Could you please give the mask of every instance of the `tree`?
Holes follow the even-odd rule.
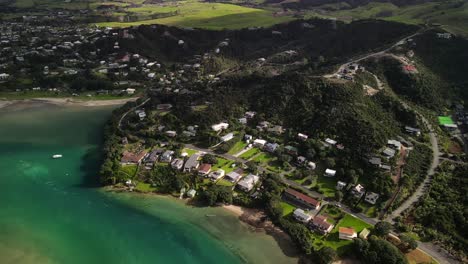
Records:
[[[381,221],[375,225],[373,232],[375,236],[383,237],[387,236],[390,232],[392,228],[392,226],[389,222]]]
[[[354,239],[353,246],[358,254],[355,255],[364,263],[394,264],[406,264],[408,263],[405,257],[394,245],[387,241],[379,238],[375,236],[371,236],[368,241],[358,238]]]
[[[319,259],[321,263],[326,264],[333,262],[336,259],[337,255],[336,251],[333,248],[325,246],[326,247],[324,247],[318,251],[318,253]]]
[[[417,241],[413,238],[407,235],[404,234],[400,236],[400,238],[402,245],[407,252],[411,251],[417,248],[418,246],[418,245]]]
[[[211,154],[205,154],[202,159],[202,162],[205,163],[211,164],[215,164],[217,163],[217,159],[216,156],[215,156]]]
[[[339,202],[343,199],[343,193],[341,191],[337,190],[336,192],[335,190],[335,200]]]

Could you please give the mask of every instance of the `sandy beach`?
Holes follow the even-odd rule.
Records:
[[[103,106],[122,105],[130,101],[135,101],[139,98],[135,97],[128,98],[109,100],[80,100],[73,98],[36,98],[32,99],[12,100],[0,100],[0,109],[10,106],[17,105],[38,104],[42,103],[63,106],[85,106],[92,107]]]

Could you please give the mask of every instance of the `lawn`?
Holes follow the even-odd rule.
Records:
[[[235,161],[228,160],[224,158],[218,157],[217,158],[217,163],[213,165],[212,171],[213,170],[221,169],[225,171],[225,173],[228,173],[234,170],[235,168],[232,167],[232,165],[234,162]]]
[[[188,156],[192,156],[194,154],[199,153],[197,152],[199,151],[195,150],[189,148],[185,148],[180,152],[184,153],[184,152],[188,154]]]
[[[322,175],[318,175],[317,179],[317,183],[316,185],[323,194],[327,197],[334,197],[336,189],[336,184],[337,182],[335,178],[333,177],[326,177]]]
[[[147,183],[138,182],[135,188],[136,191],[145,192],[145,193],[150,192],[152,192],[156,190],[156,189],[149,184]]]
[[[284,202],[280,202],[281,206],[283,210],[283,216],[286,216],[292,213],[296,208],[292,205],[288,203]]]
[[[139,8],[129,8],[128,11],[143,15],[176,12],[178,13],[173,16],[161,18],[131,22],[105,22],[96,24],[99,26],[122,27],[126,27],[145,24],[161,24],[173,26],[196,28],[202,28],[214,30],[233,29],[247,28],[253,26],[270,26],[275,24],[293,20],[291,16],[274,17],[272,11],[235,5],[222,3],[210,3],[195,1],[187,1],[185,2],[180,2],[178,6],[147,6]]]
[[[238,153],[245,148],[248,144],[244,141],[240,140],[242,141],[238,141],[228,152],[228,154],[234,155]]]
[[[345,253],[345,252],[349,250],[352,243],[352,241],[348,240],[340,240],[338,231],[339,227],[351,227],[355,229],[358,234],[365,228],[370,228],[372,226],[353,216],[348,214],[346,214],[339,222],[332,231],[326,238],[323,242],[323,245],[331,247],[337,250],[338,254],[341,255]]]
[[[221,180],[218,180],[216,184],[219,185],[223,186],[227,186],[231,187],[235,185],[234,184],[224,179],[219,179]]]
[[[133,178],[137,172],[138,168],[138,166],[136,165],[124,165],[126,166],[122,166],[119,173],[123,173],[126,177]]]
[[[247,160],[253,157],[259,153],[262,152],[257,148],[253,148],[240,155],[240,158]]]
[[[424,252],[418,249],[416,249],[404,255],[407,257],[409,263],[411,264],[428,263],[433,264],[438,263],[438,262]]]

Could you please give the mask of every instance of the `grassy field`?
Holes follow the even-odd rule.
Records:
[[[318,186],[320,191],[327,197],[334,197],[336,189],[336,179],[333,177],[326,177],[322,175],[318,175],[317,179],[317,183],[316,186]]]
[[[248,160],[249,159],[253,157],[259,153],[262,152],[257,148],[252,148],[241,155],[240,158]]]
[[[137,171],[138,167],[137,165],[125,165],[127,166],[122,166],[119,172],[120,173],[124,174],[126,177],[133,178],[135,175]]]
[[[198,152],[199,151],[188,148],[185,148],[180,152],[184,153],[184,152],[188,154],[188,156],[192,156],[194,154]]]
[[[278,17],[274,17],[272,11],[246,7],[236,5],[220,3],[209,3],[192,0],[193,1],[179,2],[176,5],[168,6],[146,5],[142,7],[132,8],[128,8],[127,11],[133,14],[145,16],[175,12],[175,16],[132,22],[108,22],[98,23],[99,26],[122,27],[126,27],[145,24],[160,24],[183,27],[213,29],[211,30],[233,29],[237,29],[255,26],[267,26],[292,20],[294,18],[288,16]]]
[[[294,206],[290,204],[285,202],[282,202],[280,203],[283,210],[283,216],[286,216],[292,213],[295,209],[295,207]]]
[[[228,154],[229,154],[233,155],[238,153],[242,150],[247,146],[247,143],[246,142],[241,140],[242,141],[238,141],[229,151]]]
[[[468,2],[463,2],[456,0],[451,0],[443,2],[419,4],[402,7],[398,7],[390,3],[372,3],[352,9],[340,10],[325,12],[318,12],[312,11],[307,16],[332,17],[349,22],[353,20],[360,19],[374,18],[411,24],[424,24],[426,23],[441,24],[444,29],[453,33],[468,36]]]
[[[213,165],[213,166],[212,170],[222,169],[226,172],[224,173],[228,173],[234,170],[235,168],[232,167],[232,165],[234,162],[235,161],[228,160],[223,158],[217,157],[217,163]]]

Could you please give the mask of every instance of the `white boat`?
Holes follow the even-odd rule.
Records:
[[[62,158],[62,155],[60,154],[56,154],[51,157],[55,159]]]

